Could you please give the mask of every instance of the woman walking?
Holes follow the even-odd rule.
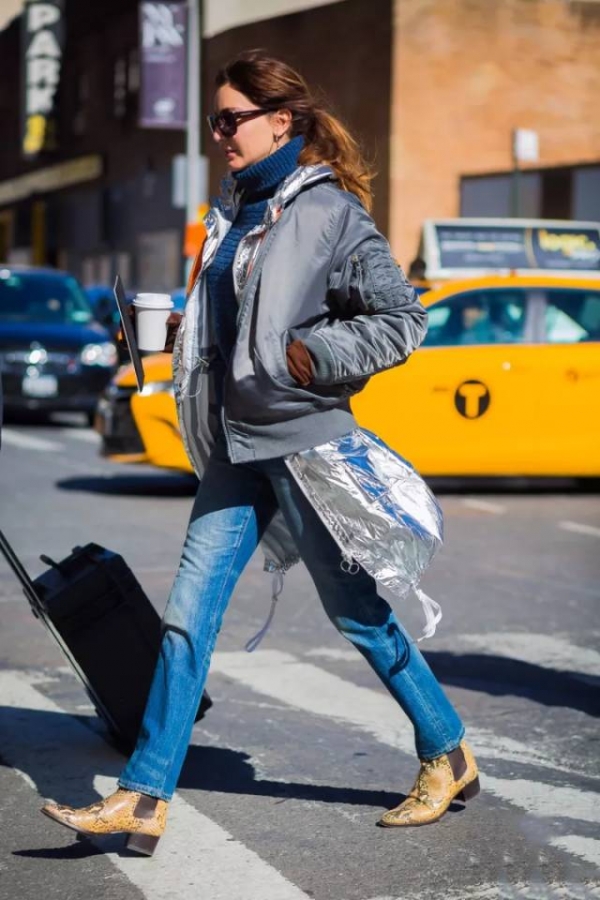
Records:
[[[289,461],[325,444],[339,455],[362,434],[350,410],[349,397],[362,389],[371,375],[404,362],[426,334],[426,314],[370,216],[370,174],[355,142],[338,120],[317,105],[303,79],[286,64],[253,51],[238,56],[219,73],[210,128],[231,172],[220,199],[206,219],[207,236],[192,273],[184,316],[173,318],[175,390],[183,438],[200,479],[179,567],[163,620],[161,650],[136,748],[121,774],[116,793],[82,810],[48,803],[42,811],[67,827],[89,834],[126,832],[129,847],[151,855],[165,826],[168,805],[178,781],[222,618],[236,582],[260,541],[268,548],[272,569],[284,572],[300,555],[314,580],[323,608],[337,629],[359,650],[412,722],[420,768],[413,790],[401,804],[381,817],[382,826],[415,826],[437,821],[455,798],[466,800],[479,791],[477,766],[464,737],[464,726],[417,648],[377,590],[376,581],[364,568],[348,564],[328,525],[291,469]]]

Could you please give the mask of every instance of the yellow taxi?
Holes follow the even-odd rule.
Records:
[[[95,427],[102,437],[101,453],[116,463],[143,463],[192,473],[192,467],[183,446],[179,429],[172,382],[172,355],[160,353],[145,357],[143,363],[145,377],[142,392],[138,392],[135,373],[131,364],[123,367],[100,399],[96,410]]]
[[[426,475],[491,475],[600,476],[600,279],[545,276],[487,276],[456,281],[427,292],[421,298],[429,313],[429,329],[423,345],[404,366],[377,375],[353,401],[353,410],[361,425],[374,431]]]
[[[426,262],[429,288],[420,296],[429,313],[429,329],[423,345],[406,364],[373,377],[351,405],[359,423],[377,434],[425,475],[600,476],[600,229],[598,224],[479,220],[456,220],[425,224],[421,255]],[[171,381],[171,355],[160,354],[144,359],[145,387],[138,395],[131,366],[119,373],[100,402],[96,424],[103,435],[103,453],[118,461],[137,461],[191,472],[179,434]],[[518,261],[522,270],[510,269]]]

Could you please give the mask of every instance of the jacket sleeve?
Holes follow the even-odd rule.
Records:
[[[427,326],[427,315],[415,291],[392,256],[388,242],[377,230],[372,219],[360,204],[351,199],[343,208],[340,221],[335,229],[336,240],[332,253],[328,282],[328,298],[331,311],[331,320],[303,340],[314,362],[314,383],[324,385],[346,382],[366,377],[403,363],[424,339]]]

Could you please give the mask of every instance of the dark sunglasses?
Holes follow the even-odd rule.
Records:
[[[243,122],[260,116],[272,112],[272,110],[260,108],[256,109],[243,111],[236,111],[229,109],[225,109],[216,114],[208,115],[207,118],[210,129],[213,133],[216,131],[223,137],[227,138],[235,135],[239,124]]]

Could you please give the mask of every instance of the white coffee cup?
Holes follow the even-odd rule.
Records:
[[[164,350],[167,334],[167,320],[174,305],[169,294],[153,293],[138,293],[134,300],[136,327],[136,337],[139,350],[147,351],[160,351]]]

